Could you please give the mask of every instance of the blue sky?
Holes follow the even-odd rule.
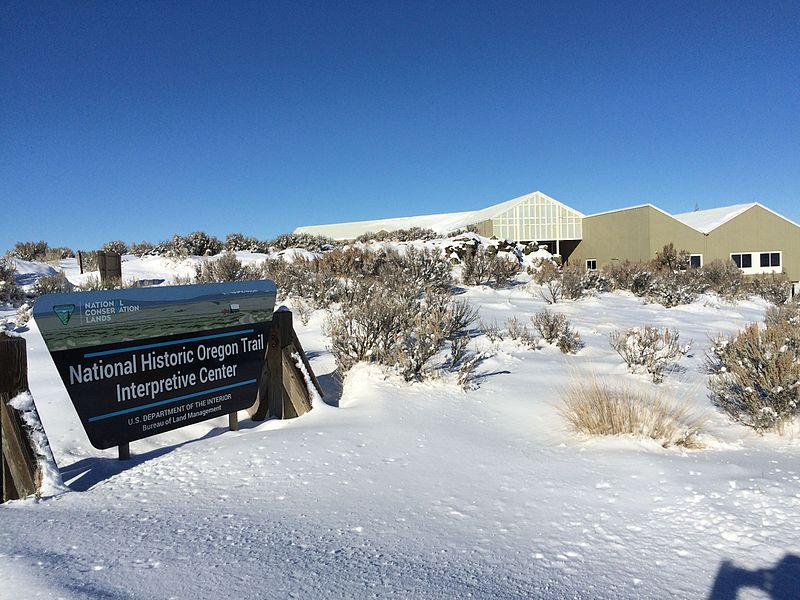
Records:
[[[198,229],[220,236],[235,230],[267,239],[300,225],[475,209],[538,189],[586,213],[648,202],[675,213],[757,200],[800,223],[800,2],[439,2],[6,2],[0,8],[0,207],[5,221],[0,231],[0,251],[20,240],[46,239],[50,244],[90,250],[111,239],[154,241]]]

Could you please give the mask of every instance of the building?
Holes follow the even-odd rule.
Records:
[[[733,260],[745,274],[786,273],[792,281],[800,281],[800,226],[758,203],[742,204],[672,215],[651,204],[647,204],[589,215],[586,215],[538,191],[475,211],[302,227],[294,232],[322,235],[339,240],[351,240],[364,233],[422,227],[444,234],[470,227],[482,235],[543,244],[570,264],[580,264],[589,269],[597,269],[616,261],[648,261],[667,244],[690,253],[692,266],[698,267],[713,260]]]

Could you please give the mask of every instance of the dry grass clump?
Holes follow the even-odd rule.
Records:
[[[698,438],[704,420],[692,415],[686,405],[669,402],[661,396],[649,396],[625,386],[613,386],[601,382],[596,378],[587,378],[576,382],[568,389],[560,412],[576,432],[597,436],[627,435],[655,440],[665,447],[675,446],[693,449],[704,447]]]

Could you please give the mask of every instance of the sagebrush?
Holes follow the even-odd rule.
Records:
[[[786,422],[797,417],[800,410],[800,327],[786,321],[773,322],[762,328],[757,324],[752,324],[731,337],[719,337],[713,340],[706,358],[706,366],[710,374],[708,385],[713,403],[735,421],[761,432],[778,429]]]

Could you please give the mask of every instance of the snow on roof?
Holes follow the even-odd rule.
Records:
[[[704,210],[700,210],[673,215],[674,218],[695,229],[703,233],[708,233],[741,214],[747,210],[757,205],[756,203],[746,203]]]
[[[336,240],[344,240],[353,239],[367,232],[392,231],[414,227],[427,228],[439,233],[444,234],[490,219],[508,210],[519,203],[538,195],[583,217],[583,214],[541,192],[537,191],[475,211],[459,212],[352,222],[309,226],[302,226],[295,229],[294,233],[303,233],[327,236]]]
[[[472,223],[471,217],[475,211],[449,213],[362,221],[297,227],[293,233],[303,233],[326,236],[338,240],[346,240],[353,239],[367,232],[390,231],[415,227],[427,228],[443,234],[463,228]]]

